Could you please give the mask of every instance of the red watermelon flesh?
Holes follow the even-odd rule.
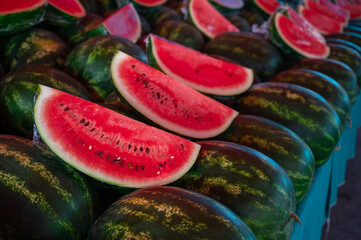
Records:
[[[323,58],[329,56],[329,49],[326,44],[321,42],[317,39],[310,35],[305,32],[300,28],[291,20],[285,16],[280,13],[276,13],[275,18],[275,23],[281,37],[283,41],[284,41],[294,50],[304,56],[310,58]]]
[[[3,0],[1,1],[0,2],[0,15],[15,13],[22,12],[28,10],[35,9],[45,4],[46,0],[15,0],[7,1]]]
[[[86,15],[86,12],[82,4],[77,0],[48,0],[49,4],[63,12],[65,12],[70,15],[78,18],[82,17]]]
[[[218,3],[218,4],[227,8],[234,9],[241,9],[244,5],[244,4],[243,0],[210,0],[217,3]]]
[[[228,128],[231,123],[238,113],[234,110],[196,91],[182,83],[172,78],[134,58],[120,51],[113,58],[111,66],[111,73],[114,85],[122,97],[133,107],[139,112],[157,124],[167,129],[185,136],[196,138],[208,138],[216,136]]]
[[[319,3],[329,9],[335,12],[344,17],[348,20],[350,16],[349,10],[346,9],[339,6],[328,0],[318,0],[318,4]]]
[[[197,144],[161,130],[144,124],[117,113],[101,106],[66,93],[44,86],[40,86],[34,109],[34,118],[39,135],[52,151],[69,164],[86,174],[105,182],[116,185],[137,188],[167,184],[177,179],[190,169],[196,158],[200,148]]]
[[[337,5],[349,11],[350,13],[350,19],[356,20],[354,19],[360,19],[361,17],[361,6],[359,5],[354,5],[349,2],[350,1],[344,0],[336,0]]]
[[[343,30],[343,24],[340,22],[328,17],[328,16],[319,13],[311,9],[306,8],[302,6],[299,6],[299,11],[301,16],[309,22],[316,28],[318,29],[320,33],[326,35],[336,33],[341,33]]]
[[[104,20],[103,24],[111,35],[115,35],[123,37],[135,43],[139,38],[141,34],[142,29],[141,28],[141,21],[138,14],[135,9],[132,3],[129,3]]]
[[[258,7],[259,7],[265,12],[270,15],[281,5],[278,1],[274,0],[253,0]]]
[[[136,3],[143,6],[148,7],[153,7],[164,4],[167,0],[132,0]]]
[[[210,38],[213,38],[223,33],[228,32],[239,32],[239,29],[230,22],[219,12],[206,0],[190,0],[188,4],[189,12],[189,16],[196,27],[203,33]]]
[[[290,19],[304,32],[319,40],[320,42],[325,43],[327,43],[326,42],[325,38],[321,35],[317,29],[306,20],[302,17],[299,16],[298,13],[289,6],[287,6],[287,14]]]
[[[154,58],[157,66],[165,73],[169,76],[191,87],[196,90],[209,94],[224,96],[228,96],[240,94],[246,91],[251,85],[253,81],[253,72],[251,69],[217,59],[202,53],[173,42],[167,40],[158,36],[151,34],[148,39],[148,51]]]
[[[340,22],[344,25],[348,25],[347,24],[348,19],[347,18],[328,8],[312,0],[305,0],[305,5],[306,3],[307,8],[312,9],[312,10],[328,17],[332,19]]]

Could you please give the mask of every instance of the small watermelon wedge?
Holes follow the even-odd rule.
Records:
[[[301,5],[300,4],[298,9],[300,16],[307,20],[310,23],[318,30],[321,34],[326,35],[337,33],[341,33],[343,30],[343,23],[319,12],[314,10],[310,8],[307,8]]]
[[[111,73],[113,82],[120,96],[126,100],[133,108],[155,123],[169,130],[188,137],[197,138],[208,138],[216,136],[228,128],[232,121],[239,114],[236,111],[194,90],[186,85],[170,77],[123,52],[119,51],[114,57],[111,64]]]
[[[190,141],[134,120],[99,105],[55,89],[40,85],[34,108],[34,119],[37,131],[42,139],[51,150],[63,160],[80,171],[90,176],[107,183],[121,186],[137,188],[162,185],[175,181],[188,171],[196,160],[200,146]]]
[[[194,25],[198,29],[209,38],[213,38],[223,33],[228,32],[239,32],[239,29],[230,22],[214,7],[206,0],[190,0],[188,4],[188,11],[189,17],[191,21]]]
[[[228,96],[237,95],[242,93],[249,89],[253,82],[253,70],[236,64],[234,64],[217,59],[192,49],[170,41],[158,36],[152,34],[148,36],[147,45],[148,60],[152,66],[162,71],[169,76],[185,84],[198,91],[208,94],[223,96]]]
[[[309,34],[301,28],[289,18],[278,11],[271,20],[270,25],[270,33],[272,41],[279,45],[282,50],[287,53],[292,53],[299,56],[309,58],[327,58],[330,52],[330,50],[326,43],[320,41],[312,35]]]
[[[323,6],[323,5],[312,0],[305,0],[304,2],[306,7],[313,10],[314,11],[318,12],[320,14],[325,15],[328,17],[340,22],[345,26],[348,24],[348,18],[342,15],[327,7]]]
[[[77,20],[86,15],[86,13],[85,9],[82,4],[79,0],[48,0],[49,5],[46,14],[46,20],[48,24],[59,26],[67,26],[72,24],[76,22]]]
[[[21,31],[31,27],[41,22],[46,12],[47,0],[14,0],[8,1],[2,0],[0,3],[0,36],[5,36],[13,34]]]
[[[167,0],[131,0],[135,3],[143,7],[151,8],[154,7],[159,6],[165,3],[166,3]]]
[[[266,16],[270,16],[280,5],[281,7],[281,3],[276,0],[251,0],[249,1],[254,8],[263,15]]]
[[[114,35],[126,38],[134,43],[138,41],[142,31],[141,21],[139,16],[132,3],[129,3],[115,12],[115,13],[108,17],[103,21],[96,25],[87,32],[87,36],[110,35]]]

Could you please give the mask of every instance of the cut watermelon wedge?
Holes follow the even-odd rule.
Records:
[[[336,2],[338,6],[347,10],[350,12],[350,19],[354,20],[359,19],[361,19],[361,5],[354,5],[349,2],[346,0],[336,0]]]
[[[166,3],[167,0],[132,0],[132,1],[141,6],[146,7],[155,7],[163,4]]]
[[[136,188],[163,185],[175,181],[189,170],[196,158],[200,149],[199,145],[182,138],[134,120],[93,103],[58,90],[40,85],[34,108],[34,118],[37,130],[42,139],[54,153],[67,163],[84,173],[97,179],[111,184]]]
[[[281,13],[277,12],[273,17],[271,21],[270,30],[272,40],[277,44],[280,45],[281,49],[287,52],[292,52],[297,54],[303,57],[312,58],[325,58],[329,55],[330,51],[329,47],[325,43],[321,42],[316,38],[304,31],[296,24],[290,19]]]
[[[304,2],[307,8],[312,9],[312,10],[328,17],[334,20],[341,22],[344,26],[347,25],[348,21],[348,18],[339,14],[333,10],[326,7],[312,0],[305,0]]]
[[[44,14],[45,16],[47,1],[45,0],[30,0],[26,1],[22,0],[14,0],[8,1],[2,0],[0,3],[0,36],[4,36],[13,34],[32,27],[42,21]]]
[[[47,10],[46,17],[47,22],[53,25],[62,26],[66,26],[75,23],[79,18],[83,17],[87,14],[86,13],[85,9],[79,0],[49,0],[49,5]]]
[[[141,21],[137,12],[134,7],[132,3],[130,3],[125,6],[115,12],[115,13],[108,17],[102,22],[90,29],[87,33],[88,36],[92,36],[105,35],[109,34],[123,37],[135,43],[139,39],[142,30]]]
[[[196,138],[208,138],[216,136],[228,128],[231,123],[238,113],[234,110],[196,91],[182,83],[174,79],[130,56],[120,51],[113,58],[111,66],[111,73],[114,84],[119,93],[132,107],[155,123],[167,129],[185,136]]]
[[[147,46],[147,52],[149,61],[152,66],[159,69],[169,76],[185,84],[198,91],[209,94],[223,96],[228,96],[237,95],[242,93],[249,89],[253,82],[253,72],[251,69],[217,59],[202,53],[152,34],[148,37]]]
[[[331,10],[337,13],[342,16],[348,20],[350,18],[350,14],[349,10],[346,9],[341,7],[336,4],[335,4],[328,0],[318,0],[317,2],[324,6],[330,10]]]
[[[211,5],[207,0],[190,0],[188,4],[188,9],[189,17],[193,24],[203,33],[209,38],[213,38],[223,33],[228,32],[239,32],[239,29],[230,22],[216,10],[216,8]]]
[[[281,4],[276,0],[250,0],[250,3],[258,10],[262,13],[268,16],[270,16]]]
[[[343,30],[343,23],[340,22],[329,17],[325,15],[308,8],[304,8],[301,4],[298,9],[300,16],[304,18],[305,19],[317,29],[322,34],[326,35],[336,33],[341,33]]]

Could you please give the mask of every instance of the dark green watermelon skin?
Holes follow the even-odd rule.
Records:
[[[236,101],[234,108],[242,114],[249,114],[267,118],[281,124],[290,129],[301,137],[309,146],[314,154],[316,166],[324,164],[329,158],[339,139],[341,130],[341,122],[336,112],[328,102],[320,95],[308,89],[297,85],[285,83],[268,82],[254,85],[248,92],[240,96]]]
[[[219,55],[227,57],[236,61],[241,65],[253,69],[257,75],[261,78],[262,81],[266,81],[277,73],[280,69],[282,65],[282,59],[280,53],[275,46],[263,39],[251,33],[233,32],[222,34],[209,41],[205,48],[205,53]]]
[[[333,79],[326,75],[322,73],[313,70],[305,69],[290,69],[280,73],[274,77],[269,81],[274,82],[282,82],[286,83],[295,84],[309,89],[319,94],[327,100],[332,106],[336,111],[340,119],[342,127],[344,128],[346,124],[347,119],[349,116],[351,109],[351,103],[347,93],[341,85]]]
[[[141,61],[146,62],[146,55],[140,47],[128,40],[124,38],[116,36],[106,35],[108,36],[97,36],[89,39],[73,49],[66,59],[64,66],[65,71],[76,78],[82,80],[82,81],[90,93],[93,99],[100,101],[104,100],[108,94],[115,90],[114,86],[113,86],[110,74],[110,66],[112,58],[117,51],[122,51],[136,58]]]
[[[251,31],[251,27],[249,23],[243,18],[237,15],[235,15],[230,17],[227,19],[241,31],[245,32],[249,32]]]
[[[55,88],[83,98],[88,100],[92,100],[85,88],[77,81],[65,73],[57,69],[41,65],[26,65],[18,68],[5,76],[0,83],[0,111],[4,114],[2,118],[8,131],[16,135],[27,137],[32,137],[33,131],[33,107],[35,94],[38,88],[38,84],[40,84]]]
[[[331,43],[338,44],[345,46],[350,47],[355,50],[361,55],[361,47],[358,45],[352,42],[346,40],[334,38],[330,38],[326,39],[327,44],[333,44]]]
[[[204,37],[200,31],[191,25],[187,23],[175,20],[169,20],[164,22],[156,28],[155,28],[153,32],[158,35],[167,39],[178,43],[187,47],[192,48],[199,51],[203,50],[205,43]]]
[[[183,21],[181,16],[173,9],[169,7],[160,5],[162,6],[157,7],[155,10],[148,13],[144,13],[143,15],[147,21],[150,25],[152,29],[154,29],[158,26],[162,24],[163,22],[171,20],[182,22]]]
[[[340,44],[331,44],[331,43],[327,45],[329,46],[331,50],[330,54],[328,58],[336,60],[344,63],[350,67],[354,72],[356,76],[357,80],[358,87],[360,88],[361,86],[361,55],[355,50],[350,47],[345,46]]]
[[[307,195],[314,176],[315,166],[315,162],[313,154],[311,150],[305,142],[296,134],[289,129],[277,123],[265,118],[251,115],[238,115],[234,120],[229,128],[223,133],[215,138],[219,140],[232,142],[252,148],[268,156],[276,162],[285,170],[293,184],[295,191],[297,204]]]
[[[34,28],[13,36],[6,38],[0,40],[0,55],[5,68],[9,71],[21,66],[28,64],[40,64],[57,68],[61,68],[69,51],[67,44],[55,34],[44,29]]]
[[[356,44],[361,47],[361,34],[360,34],[353,32],[345,32],[343,33],[338,33],[327,35],[325,37],[326,39],[333,38],[345,40],[352,42]]]
[[[347,65],[339,61],[331,59],[302,59],[302,60],[293,65],[292,68],[299,68],[308,69],[320,72],[332,78],[340,84],[345,90],[350,98],[351,104],[355,103],[358,93],[358,89],[357,80],[356,76],[352,69]]]
[[[76,23],[77,20],[79,20],[79,18],[70,15],[65,12],[64,12],[53,6],[49,3],[46,13],[45,18],[45,20],[48,24],[56,26],[63,27],[69,26]]]
[[[227,208],[216,201],[201,194],[175,187],[154,187],[152,188],[145,188],[131,193],[121,198],[110,206],[98,219],[93,226],[88,237],[89,240],[98,239],[178,239],[215,239],[224,239],[255,240],[256,238],[249,228],[243,221]]]
[[[289,218],[291,213],[295,212],[296,208],[295,192],[292,184],[286,173],[280,166],[267,156],[253,149],[240,145],[228,142],[218,141],[200,141],[201,150],[197,160],[193,167],[181,178],[175,182],[176,186],[183,187],[206,195],[218,201],[228,207],[240,217],[251,229],[259,240],[272,239],[278,240],[289,239],[293,226],[293,219]]]
[[[93,196],[92,191],[86,181],[77,171],[61,162],[57,157],[48,150],[39,145],[35,145],[29,140],[18,137],[7,135],[0,135],[0,202],[2,210],[0,216],[0,239],[84,239],[90,228],[94,218]]]
[[[7,36],[15,34],[20,32],[26,29],[30,28],[34,26],[42,21],[46,11],[47,2],[45,4],[35,9],[21,12],[3,15],[0,15],[0,36]]]

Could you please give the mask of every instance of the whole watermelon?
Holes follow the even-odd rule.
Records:
[[[82,176],[72,168],[64,164],[50,151],[39,145],[35,145],[29,140],[23,138],[7,135],[0,135],[0,203],[1,207],[0,220],[0,239],[84,239],[86,236],[92,224],[94,217],[94,206],[92,190]]]

